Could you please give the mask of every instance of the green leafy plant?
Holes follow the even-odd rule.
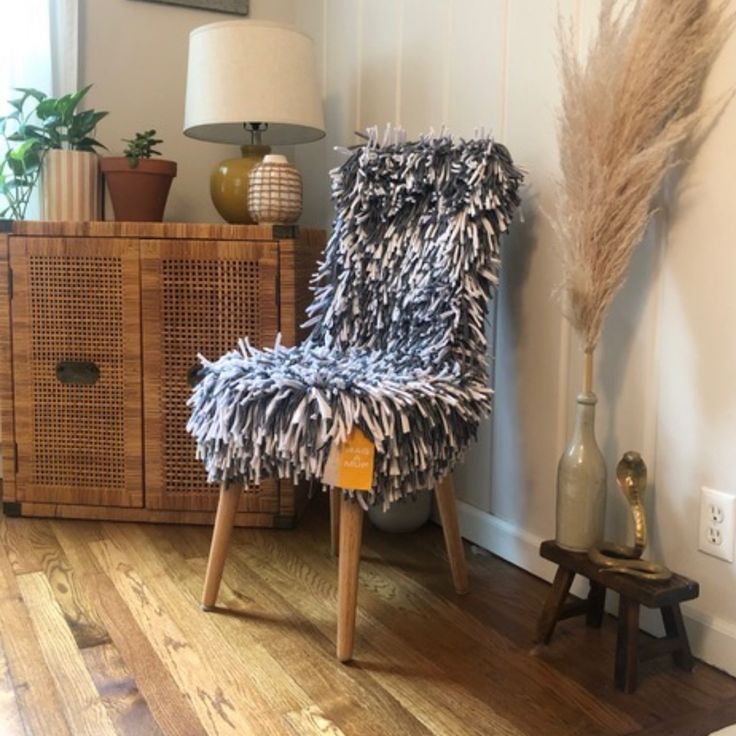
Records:
[[[0,158],[0,196],[4,201],[4,206],[0,201],[0,218],[24,219],[30,198],[39,176],[45,150],[45,145],[35,132],[36,129],[32,122],[41,93],[34,90],[17,90],[21,92],[20,98],[8,101],[12,111],[0,119],[0,137],[4,146]],[[32,102],[32,108],[27,110],[28,102]]]
[[[90,89],[90,85],[75,93],[56,98],[49,97],[46,93],[32,88],[20,88],[16,90],[21,96],[8,102],[11,108],[10,113],[0,118],[0,136],[5,147],[0,156],[0,195],[5,201],[5,207],[0,202],[0,217],[9,217],[19,220],[24,218],[32,192],[38,180],[45,153],[52,149],[87,151],[91,152],[105,147],[93,137],[96,126],[108,113],[94,110],[77,111],[77,107]]]
[[[162,154],[153,147],[163,142],[163,139],[155,139],[156,130],[151,129],[144,132],[136,132],[133,139],[122,139],[127,145],[123,152],[128,161],[130,168],[135,168],[138,166],[140,159],[149,159],[153,156],[159,156]]]
[[[35,112],[39,122],[38,126],[29,126],[30,133],[41,140],[46,149],[61,149],[93,152],[98,148],[107,148],[93,137],[97,125],[109,112],[91,110],[77,111],[77,107],[89,91],[92,85],[89,85],[75,93],[56,98],[49,97],[35,89],[21,90],[35,96],[38,102]]]

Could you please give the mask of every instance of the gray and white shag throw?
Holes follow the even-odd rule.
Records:
[[[499,238],[506,232],[520,200],[518,191],[523,178],[505,147],[488,138],[456,141],[445,135],[382,145],[374,128],[366,145],[354,151],[343,165],[331,172],[335,219],[331,236],[313,281],[314,299],[308,311],[311,334],[300,346],[258,349],[242,339],[236,349],[213,362],[202,358],[202,377],[189,401],[192,412],[187,427],[195,439],[211,483],[240,479],[249,487],[268,477],[320,479],[332,443],[342,443],[356,424],[375,445],[374,491],[355,494],[363,504],[388,503],[431,487],[451,471],[492,406],[492,391],[489,386],[485,321],[489,299],[499,280]]]

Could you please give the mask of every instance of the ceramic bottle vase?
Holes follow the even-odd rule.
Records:
[[[595,406],[598,399],[593,392],[578,394],[574,433],[570,443],[559,461],[557,479],[556,542],[567,550],[586,551],[603,539],[605,516],[606,484],[606,468],[604,459],[595,439]]]

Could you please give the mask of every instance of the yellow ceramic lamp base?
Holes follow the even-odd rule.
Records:
[[[213,169],[210,180],[210,190],[212,201],[220,214],[227,222],[235,224],[252,224],[256,221],[250,216],[248,208],[249,175],[251,170],[262,161],[264,156],[270,152],[270,146],[264,145],[245,145],[241,147],[242,157],[224,160]]]

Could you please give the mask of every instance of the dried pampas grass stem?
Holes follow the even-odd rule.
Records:
[[[597,35],[584,62],[576,55],[572,30],[560,26],[562,97],[558,136],[561,169],[555,223],[560,240],[564,266],[563,290],[566,315],[580,336],[586,353],[592,353],[598,343],[607,309],[622,284],[634,249],[643,237],[657,193],[680,145],[691,135],[701,119],[697,109],[703,81],[733,22],[722,5],[700,0],[638,0],[634,2],[603,0]]]

